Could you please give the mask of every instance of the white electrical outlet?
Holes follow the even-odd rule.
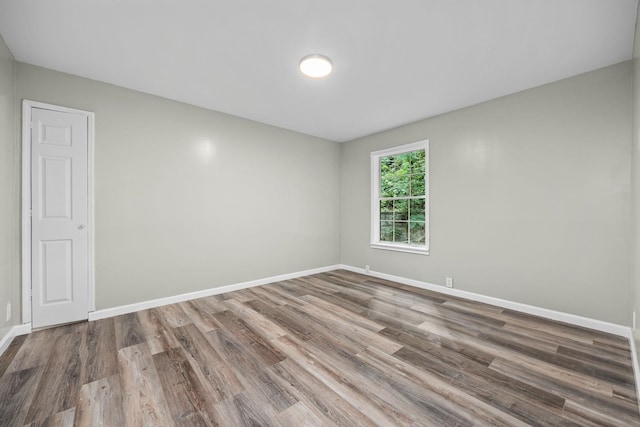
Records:
[[[447,277],[446,280],[446,287],[449,288],[453,288],[453,278],[449,277]]]
[[[368,275],[370,272],[370,267],[369,265],[365,265],[365,271]]]
[[[11,320],[12,316],[12,306],[10,302],[7,302],[6,315],[6,321],[8,322]]]

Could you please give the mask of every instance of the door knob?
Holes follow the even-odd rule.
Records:
[[[84,224],[80,224],[77,228],[79,230],[83,230],[86,226]]]

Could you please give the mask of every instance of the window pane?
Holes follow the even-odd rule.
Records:
[[[394,193],[395,197],[406,197],[410,195],[410,182],[411,176],[405,171],[402,170],[397,172],[396,176],[395,185],[395,191]]]
[[[382,198],[388,198],[393,197],[394,193],[395,174],[394,157],[392,156],[380,157],[380,192]]]
[[[408,222],[399,222],[395,221],[394,224],[394,242],[399,243],[408,243]]]
[[[384,201],[380,201],[380,220],[387,220],[392,221],[393,219],[393,201],[391,200],[388,200]]]
[[[407,220],[408,218],[408,200],[395,200],[394,203],[394,220],[396,221],[403,220]]]
[[[411,184],[411,196],[424,196],[425,194],[425,184],[424,175],[412,175]]]
[[[410,235],[410,243],[415,244],[425,244],[425,222],[413,222],[413,221],[409,223]]]
[[[411,173],[410,172],[411,153],[402,153],[394,156],[395,172],[399,172],[403,171],[407,173]]]
[[[394,196],[394,178],[392,175],[389,179],[389,177],[381,177],[380,186],[380,197],[383,198],[390,198]]]
[[[394,165],[393,156],[386,156],[380,158],[380,165],[381,175],[389,174],[393,174],[395,172],[394,167]]]
[[[424,175],[425,171],[425,150],[418,150],[411,153],[411,166],[412,174]]]
[[[425,199],[412,199],[410,202],[410,221],[425,221]]]
[[[381,221],[380,224],[380,239],[381,241],[385,241],[392,242],[393,240],[393,222],[389,221]]]
[[[388,157],[384,157],[385,160],[386,158],[389,164],[389,172],[394,175],[397,170],[397,166],[395,156],[386,156]]]
[[[410,176],[411,172],[410,153],[402,153],[394,156],[395,173],[395,197],[405,197],[409,195],[410,189]]]

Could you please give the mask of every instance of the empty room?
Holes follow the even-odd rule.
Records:
[[[640,426],[638,346],[640,335],[640,45],[637,0],[405,0],[393,1],[0,0],[0,426],[522,426],[527,425]]]

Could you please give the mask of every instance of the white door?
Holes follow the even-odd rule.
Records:
[[[86,115],[31,107],[31,276],[32,298],[32,324],[34,328],[88,319],[89,303],[88,296],[89,276],[88,217],[89,208],[88,189],[88,119]]]

